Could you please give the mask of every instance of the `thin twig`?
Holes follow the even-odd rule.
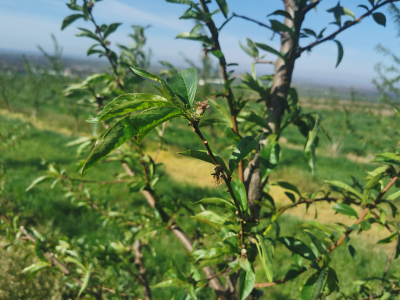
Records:
[[[352,21],[347,23],[342,27],[341,27],[337,30],[325,38],[312,43],[307,46],[299,48],[298,55],[305,51],[309,51],[314,47],[322,43],[335,38],[338,34],[352,26],[360,22],[361,20],[370,15],[375,11],[381,7],[387,4],[395,2],[397,0],[385,0],[387,1],[380,2],[376,4],[373,8],[358,18]]]
[[[389,256],[387,264],[382,277],[381,284],[381,292],[383,295],[384,291],[384,286],[385,278],[387,274],[388,270],[389,272],[390,265],[393,259],[394,255],[396,251],[397,245],[399,241],[399,238],[397,237],[396,241],[393,245],[393,247],[390,256]]]
[[[385,194],[393,185],[400,177],[400,172],[394,177],[393,177],[385,187],[378,195],[372,203],[367,207],[364,210],[359,217],[354,223],[353,225],[358,225],[366,216],[369,210],[377,205]],[[333,244],[331,246],[325,253],[328,254],[335,250],[338,246],[342,244],[345,239],[350,235],[350,233],[355,230],[349,227],[341,237]],[[269,287],[275,285],[285,283],[291,279],[288,279],[283,278],[272,282],[256,283],[253,287],[258,288]],[[317,261],[321,261],[323,257],[321,256],[317,258]],[[305,269],[298,274],[299,275],[308,269]]]
[[[232,129],[235,134],[240,137],[239,130],[237,122],[237,111],[234,105],[234,95],[232,90],[229,85],[227,92],[228,92],[227,99],[228,104],[232,123]],[[214,44],[213,50],[217,50],[222,51],[219,40],[219,31],[211,17],[204,21],[209,30]],[[229,83],[229,78],[227,70],[227,64],[224,55],[219,57],[219,63],[223,80],[225,85]],[[238,167],[239,179],[244,183],[243,171],[244,173],[243,161],[239,161]],[[208,7],[205,0],[199,0],[204,14],[210,14]]]
[[[56,258],[54,254],[48,251],[47,248],[42,245],[41,244],[41,248],[44,253],[43,254],[46,258],[48,260],[54,265],[58,267],[63,274],[67,276],[71,276],[73,273],[62,263]],[[28,240],[34,244],[36,243],[36,239],[31,235],[28,233],[26,229],[22,226],[19,228],[26,238]],[[101,295],[90,288],[87,287],[85,290],[90,294],[96,297],[96,299],[101,299]],[[103,287],[100,287],[101,290],[104,291],[108,292],[112,294],[116,294],[117,292],[115,290]],[[83,286],[83,282],[78,278],[75,277],[71,279],[76,282],[79,286]],[[125,296],[125,294],[121,293],[118,295]]]

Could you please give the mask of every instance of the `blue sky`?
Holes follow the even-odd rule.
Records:
[[[370,18],[339,35],[337,39],[341,41],[345,50],[344,58],[340,66],[336,69],[337,45],[333,42],[328,42],[314,48],[311,53],[303,53],[302,57],[297,61],[294,74],[295,80],[302,82],[316,82],[334,85],[343,84],[347,86],[364,87],[371,86],[371,80],[375,76],[374,65],[385,59],[373,49],[378,43],[393,50],[399,49],[400,38],[396,37],[397,31],[389,16],[386,28],[377,24]],[[129,42],[127,36],[131,31],[130,25],[152,25],[147,31],[148,45],[153,51],[153,65],[160,60],[167,60],[179,66],[185,67],[181,53],[194,60],[201,56],[200,44],[193,41],[174,39],[178,33],[190,30],[194,26],[192,21],[178,19],[186,7],[182,5],[168,3],[163,0],[104,0],[95,5],[94,13],[98,23],[122,22],[123,24],[110,39],[112,44]],[[30,52],[36,51],[39,44],[50,52],[52,48],[51,33],[55,34],[64,51],[64,55],[77,55],[84,56],[91,43],[88,39],[74,36],[78,33],[77,27],[91,28],[89,23],[78,21],[63,31],[60,30],[62,19],[71,13],[66,6],[67,0],[0,0],[0,49],[10,49]],[[273,46],[278,44],[278,36],[273,41],[271,32],[257,25],[241,19],[233,19],[221,32],[221,46],[229,63],[239,63],[237,70],[242,72],[249,69],[250,59],[238,46],[240,40],[243,44],[247,36],[257,42],[266,43]],[[282,1],[278,0],[229,0],[230,11],[251,17],[262,22],[269,23],[265,16],[278,9],[282,9]],[[318,11],[311,11],[303,26],[318,31],[333,21],[333,16],[325,10],[337,4],[336,0],[324,0],[318,7]],[[341,4],[349,8],[358,16],[365,12],[356,5],[367,4],[368,0],[342,0]],[[256,68],[259,74],[272,73],[272,66],[260,65]],[[325,32],[328,34],[336,29],[336,25],[329,25]],[[222,16],[214,18],[217,24],[221,24],[224,20]],[[303,39],[302,45],[309,44],[312,40]],[[211,11],[217,8],[215,4],[210,7]],[[267,55],[266,59],[273,59],[272,55]]]

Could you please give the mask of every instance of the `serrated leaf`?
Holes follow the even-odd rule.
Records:
[[[233,192],[236,198],[239,202],[239,205],[242,213],[247,214],[248,207],[247,202],[246,190],[244,185],[239,179],[235,179],[231,181],[231,184]]]
[[[70,15],[66,17],[65,17],[62,23],[61,30],[63,30],[75,21],[79,19],[85,17],[81,14],[72,14],[74,15]]]
[[[225,18],[229,17],[228,16],[229,10],[229,8],[225,0],[216,0],[217,3],[219,7]]]
[[[271,257],[268,251],[263,238],[262,236],[257,234],[256,237],[258,239],[259,243],[260,244],[256,243],[256,244],[262,264],[268,280],[269,282],[273,282],[273,273],[272,262]]]
[[[372,14],[373,18],[376,23],[385,27],[386,27],[386,18],[384,14],[379,12],[377,12]]]
[[[182,70],[177,74],[167,80],[168,84],[174,92],[176,94],[182,97],[189,105],[189,107],[193,107],[197,87],[198,79],[197,72],[195,68],[190,68],[185,70]]]
[[[259,135],[256,139],[251,136],[249,136],[242,138],[239,142],[237,146],[233,151],[230,157],[229,164],[229,168],[231,173],[235,170],[241,160],[242,160],[252,151],[259,145],[259,141],[261,137],[261,135]]]
[[[131,65],[130,69],[136,74],[140,76],[145,77],[158,82],[162,85],[161,86],[162,93],[166,99],[172,103],[172,104],[183,112],[186,113],[187,109],[184,102],[176,95],[165,81],[161,78],[156,75],[149,72],[143,69],[136,67],[132,67]]]
[[[136,93],[134,94],[126,94],[119,96],[112,101],[103,108],[102,112],[98,114],[96,118],[88,120],[90,122],[98,122],[109,119],[109,118],[126,114],[134,111],[146,109],[153,107],[172,107],[171,103],[167,101],[164,97],[157,95],[142,93]]]
[[[209,163],[214,164],[214,163],[211,158],[207,153],[207,151],[199,150],[189,150],[182,152],[178,152],[178,154],[179,154],[192,157],[197,159],[202,160]],[[224,170],[227,174],[230,174],[223,160],[218,156],[214,154],[215,157],[218,163]]]
[[[337,203],[331,208],[337,211],[339,213],[350,216],[357,218],[358,218],[357,212],[350,206],[346,204],[341,203]]]
[[[88,157],[82,169],[82,176],[86,173],[88,169],[104,158],[121,145],[133,137],[138,136],[137,140],[140,142],[153,128],[168,120],[177,117],[181,115],[181,111],[173,107],[163,107],[151,108],[133,115],[128,116],[120,120],[109,128],[100,136]]]
[[[317,258],[316,257],[310,248],[303,242],[299,240],[292,237],[280,237],[282,238],[278,238],[278,241],[285,245],[288,249],[294,253],[298,254],[303,257],[309,260],[314,260]]]
[[[240,300],[243,300],[247,298],[253,290],[255,282],[255,274],[251,267],[250,271],[246,271],[243,269],[241,270],[239,278],[239,292]]]

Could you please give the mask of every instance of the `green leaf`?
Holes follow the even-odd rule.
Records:
[[[340,181],[324,181],[332,186],[333,186],[337,187],[343,190],[345,190],[351,193],[358,198],[358,199],[363,200],[363,195],[359,192],[350,186]]]
[[[318,252],[318,255],[321,255],[326,254],[326,248],[323,243],[308,230],[303,230],[309,237],[311,239],[312,243],[315,247]]]
[[[275,184],[278,185],[283,188],[292,191],[298,195],[301,196],[300,192],[297,187],[290,183],[288,182],[280,181]]]
[[[90,278],[92,267],[92,263],[90,263],[88,269],[86,273],[80,289],[78,294],[78,298],[79,298],[83,291],[87,288]]]
[[[397,230],[391,234],[387,237],[378,241],[377,244],[385,244],[390,243],[398,236],[399,232]]]
[[[77,265],[82,271],[87,272],[86,268],[85,267],[79,260],[72,257],[67,257],[63,260],[66,262],[69,262]]]
[[[342,7],[342,15],[345,15],[351,17],[354,21],[355,17],[355,16],[353,12],[349,9],[345,7]]]
[[[167,2],[179,4],[184,4],[192,6],[195,6],[195,3],[193,1],[187,0],[166,0]]]
[[[400,196],[400,190],[386,197],[386,199],[391,201],[394,200],[398,199]]]
[[[74,15],[70,15],[65,18],[64,19],[62,23],[61,30],[63,30],[75,21],[80,18],[81,18],[85,17],[81,14],[72,14]]]
[[[117,29],[122,23],[113,23],[108,26],[107,27],[103,34],[103,38],[105,39],[106,38],[112,33],[116,31]]]
[[[203,44],[212,45],[213,43],[211,39],[208,36],[195,33],[184,32],[177,35],[176,38],[193,40],[202,42]]]
[[[294,253],[298,254],[303,257],[309,260],[316,260],[316,257],[312,251],[306,244],[299,240],[292,237],[280,237],[282,238],[278,238],[278,241],[285,245],[288,249]]]
[[[295,38],[295,35],[293,30],[287,26],[280,22],[276,20],[270,20],[271,27],[274,31],[279,32],[288,32],[288,33],[292,40]]]
[[[229,123],[229,127],[233,127],[231,117],[227,110],[221,105],[216,102],[216,101],[209,99],[209,101],[212,105],[212,107],[215,107],[219,113],[223,118],[228,125]]]
[[[320,127],[320,116],[317,114],[315,118],[315,123],[313,129],[308,132],[308,134],[307,141],[304,148],[304,154],[307,161],[313,173],[315,169],[315,150],[318,140],[318,134]]]
[[[181,115],[181,112],[175,108],[171,107],[164,107],[160,108],[156,107],[157,108],[151,108],[133,115],[128,116],[120,120],[109,128],[100,136],[88,157],[82,169],[82,176],[86,173],[88,169],[101,160],[125,142],[137,135],[139,142],[155,127],[168,120]]]
[[[168,84],[174,92],[176,94],[182,97],[186,100],[184,101],[189,104],[189,107],[193,107],[198,80],[197,72],[195,68],[191,68],[186,70],[182,70],[177,74],[167,80]]]
[[[283,10],[277,10],[272,13],[266,16],[268,17],[272,15],[280,15],[291,20],[293,19],[291,15],[289,15],[291,14]]]
[[[190,285],[190,283],[183,281],[179,279],[170,279],[165,281],[157,283],[157,284],[150,286],[152,288],[160,288],[173,286],[178,287],[185,287]]]
[[[343,57],[344,52],[342,44],[338,41],[336,40],[332,40],[337,44],[338,48],[338,55],[336,64],[335,68],[336,66],[337,68],[340,63]]]
[[[339,213],[350,216],[355,217],[353,218],[358,218],[357,212],[350,206],[346,204],[341,203],[337,203],[331,208],[337,211]]]
[[[265,244],[264,240],[262,236],[257,234],[256,237],[258,239],[259,243],[260,244],[256,243],[256,244],[262,264],[268,280],[269,282],[273,282],[273,274],[272,261],[269,253]]]
[[[307,278],[307,279],[301,289],[300,294],[300,300],[317,300],[322,290],[324,280],[326,271],[324,270],[323,270],[319,273],[315,273]]]
[[[261,171],[263,182],[266,178],[266,177],[270,175],[274,168],[278,165],[279,161],[280,153],[280,147],[277,141],[276,140],[276,134],[271,134],[267,137],[265,146],[261,149],[260,153]]]
[[[225,207],[232,208],[236,210],[236,207],[232,202],[225,199],[214,197],[210,197],[212,198],[204,198],[198,201],[193,203],[194,204],[200,204],[198,203],[212,205],[221,207]]]
[[[134,94],[125,94],[118,97],[105,106],[103,110],[96,118],[88,120],[90,122],[98,122],[109,119],[109,118],[126,114],[134,111],[146,109],[153,107],[170,107],[173,105],[164,98],[164,97],[157,95],[142,93],[136,93]]]
[[[28,273],[33,275],[40,271],[41,270],[45,268],[50,266],[50,264],[46,262],[42,261],[37,262],[25,268],[20,272],[23,273]]]
[[[43,175],[45,176],[41,176],[35,179],[25,190],[25,192],[27,192],[33,188],[33,187],[39,183],[48,179],[54,178],[52,176],[48,175]]]
[[[229,10],[229,8],[225,0],[216,0],[217,3],[219,7],[225,18],[229,17],[228,16]]]
[[[250,271],[246,271],[243,269],[241,270],[239,278],[239,291],[240,299],[243,300],[247,298],[253,290],[255,282],[255,274],[251,267]]]
[[[227,220],[228,219],[212,211],[204,211],[202,212],[201,212],[192,217],[193,218],[198,221],[205,223],[213,227],[219,229]]]
[[[311,35],[315,37],[316,39],[317,37],[317,33],[316,35],[315,31],[312,30],[307,28],[304,28],[303,30],[307,35]]]
[[[137,75],[151,79],[151,80],[159,82],[161,85],[162,92],[165,98],[169,101],[176,107],[182,111],[182,112],[187,113],[187,109],[184,102],[177,96],[163,79],[143,69],[136,67],[130,67],[131,70]]]
[[[393,164],[399,166],[400,166],[400,154],[390,153],[379,153],[381,154],[376,154],[376,158],[372,161],[375,162],[392,165],[390,164]]]
[[[98,36],[94,33],[89,30],[82,28],[78,28],[82,31],[75,36],[82,37],[88,37],[93,39],[99,42],[101,42]]]
[[[386,25],[386,18],[384,14],[379,12],[377,12],[372,14],[373,18],[376,23],[385,27]]]
[[[279,57],[284,60],[285,60],[285,56],[273,48],[265,44],[259,43],[255,43],[257,46],[258,47],[263,50],[273,54]]]
[[[182,152],[178,152],[178,154],[179,154],[192,157],[197,159],[202,160],[209,163],[214,164],[214,163],[211,158],[207,153],[207,151],[199,150],[189,150]],[[218,156],[214,154],[215,157],[218,163],[224,170],[227,174],[230,174],[223,160]]]
[[[241,212],[246,214],[248,209],[247,201],[246,190],[244,185],[239,179],[235,179],[231,181],[231,184],[233,192],[236,198],[239,202]]]
[[[46,257],[45,259],[43,251],[41,248],[41,244],[38,238],[37,240],[36,238],[34,248],[35,249],[35,253],[38,258],[43,261],[46,261]]]
[[[217,258],[226,255],[230,254],[230,249],[226,247],[215,247],[217,248],[213,248],[205,250],[202,249],[194,251],[192,254],[192,255],[195,259],[197,263],[198,262],[202,260],[207,260]]]
[[[242,160],[252,151],[258,146],[261,135],[260,135],[255,139],[251,136],[249,136],[242,138],[239,142],[237,146],[233,151],[230,157],[229,164],[229,168],[231,173],[233,172],[238,165],[241,160]]]
[[[263,128],[267,129],[270,132],[272,132],[272,130],[269,125],[267,121],[263,118],[256,114],[254,111],[250,110],[250,111],[241,112],[239,116],[239,117],[244,119],[247,121],[245,122],[250,122],[260,126]]]

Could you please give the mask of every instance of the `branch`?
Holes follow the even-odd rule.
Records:
[[[230,114],[232,122],[232,129],[235,134],[240,137],[239,130],[236,118],[238,112],[236,110],[234,103],[234,95],[230,86],[228,89],[227,101],[229,106]],[[210,17],[205,22],[211,34],[214,45],[214,50],[218,50],[222,52],[222,50],[219,41],[219,32],[212,18]],[[224,84],[227,84],[229,80],[227,69],[227,63],[223,54],[219,59],[219,63]],[[240,161],[238,167],[239,179],[244,183],[243,174],[243,163],[244,162]],[[204,14],[210,14],[208,7],[205,0],[199,0]]]
[[[301,13],[303,17],[312,9],[317,6],[320,2],[320,0],[316,0],[312,2],[304,7],[301,11]]]
[[[305,51],[309,51],[314,47],[322,43],[335,38],[338,34],[347,29],[360,22],[361,20],[370,15],[375,11],[381,7],[385,5],[397,1],[395,0],[387,0],[377,4],[370,10],[356,19],[348,23],[334,32],[330,35],[323,39],[312,43],[305,47],[300,48],[298,53],[300,54]]]
[[[358,225],[365,217],[370,209],[378,204],[384,195],[393,185],[400,177],[400,172],[394,177],[393,177],[385,187],[378,195],[373,202],[366,207],[358,219],[354,223],[353,225]],[[333,244],[331,246],[325,253],[328,254],[335,250],[338,246],[342,244],[343,242],[354,230],[349,227],[344,234]],[[254,286],[256,288],[270,287],[271,286],[285,283],[291,279],[282,278],[273,282],[256,283]],[[317,257],[317,261],[321,261],[323,256]],[[304,269],[297,274],[299,275],[308,269]],[[400,289],[396,292],[399,293]],[[292,279],[296,278],[297,276],[293,278]],[[371,298],[374,299],[376,298]]]
[[[52,263],[50,264],[57,266],[60,270],[65,276],[70,276],[74,274],[62,263],[56,258],[54,254],[48,251],[47,248],[42,245],[40,247],[44,253],[43,254],[46,258],[48,260]],[[26,238],[28,240],[35,244],[36,240],[33,236],[32,237],[22,225],[20,229]],[[85,290],[90,294],[97,298],[98,299],[102,299],[101,295],[97,292],[90,288],[86,288]],[[104,291],[108,292],[112,294],[116,294],[117,292],[115,290],[103,287],[100,287],[101,290]],[[79,286],[83,286],[83,282],[78,278],[75,277],[71,279],[76,282]],[[118,294],[125,297],[125,294],[121,293]]]
[[[382,277],[381,284],[381,293],[383,296],[384,292],[384,286],[385,278],[390,267],[390,265],[393,259],[394,255],[396,251],[397,245],[399,241],[399,238],[397,237],[396,241],[393,246],[390,256],[389,256],[387,264]]]
[[[146,275],[147,271],[145,267],[144,266],[143,259],[143,255],[141,252],[142,244],[141,246],[141,242],[138,238],[134,243],[133,250],[135,254],[135,260],[134,258],[135,265],[139,272],[139,276],[138,277],[142,285],[145,296],[145,300],[151,300],[152,296],[151,294],[151,290]]]

